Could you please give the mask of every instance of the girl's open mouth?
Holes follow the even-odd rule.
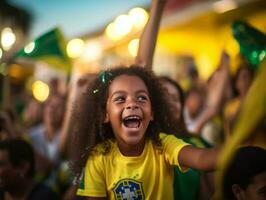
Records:
[[[139,127],[141,123],[142,118],[136,115],[132,115],[132,116],[125,117],[122,121],[123,125],[128,128],[139,128]]]

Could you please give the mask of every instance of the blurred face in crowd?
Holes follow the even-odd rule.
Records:
[[[242,189],[239,185],[235,184],[232,187],[233,192],[236,199],[239,200],[265,200],[266,198],[266,171],[264,172],[259,174],[254,177],[253,178],[251,182],[247,187],[246,189]]]
[[[41,122],[43,113],[41,112],[43,112],[41,103],[37,102],[36,100],[32,99],[27,106],[24,113],[23,112],[23,117],[25,121],[26,124],[30,125],[34,125],[40,122]]]
[[[65,107],[65,102],[63,98],[55,95],[50,97],[45,104],[44,109],[44,119],[45,121],[49,121],[53,126],[57,127],[61,126],[62,121],[63,119]]]
[[[180,99],[180,95],[177,90],[175,86],[169,82],[164,81],[163,84],[163,85],[167,90],[167,91],[169,94],[169,101],[172,105],[175,110],[172,112],[174,112],[176,117],[178,118],[176,119],[180,119],[182,112],[181,114],[182,110],[182,107]]]
[[[200,92],[192,91],[188,96],[186,99],[186,106],[189,113],[192,118],[197,117],[198,114],[202,108],[203,104],[203,99],[201,95],[198,93]]]

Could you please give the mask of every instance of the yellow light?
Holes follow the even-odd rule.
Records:
[[[121,35],[122,37],[126,35],[131,31],[133,26],[132,22],[129,17],[128,15],[121,15],[117,17],[114,22],[114,26],[116,34]]]
[[[140,28],[145,27],[143,26],[147,23],[148,17],[148,13],[142,8],[137,7],[132,9],[131,9],[128,14],[130,18],[130,19],[133,23],[136,28]]]
[[[76,58],[80,56],[84,49],[84,41],[80,39],[76,38],[77,39],[73,39],[68,42],[67,47],[67,53],[70,58]]]
[[[100,43],[95,41],[91,41],[87,43],[85,47],[84,51],[82,55],[82,58],[87,61],[91,61],[96,60],[100,58],[102,54],[102,49],[100,44],[98,44]]]
[[[128,50],[131,56],[135,57],[137,54],[138,49],[139,45],[139,39],[134,39],[130,41],[128,45]]]
[[[112,40],[116,40],[115,41],[120,39],[127,35],[132,30],[133,26],[133,24],[129,16],[125,15],[121,15],[117,17],[114,22],[110,23],[107,27],[105,31],[106,35]]]
[[[45,83],[41,81],[35,81],[32,85],[32,91],[34,98],[41,102],[43,102],[48,98],[49,94],[49,86]]]
[[[1,48],[0,49],[0,60],[2,58],[3,52]]]
[[[105,33],[107,36],[109,38],[114,41],[116,41],[122,38],[121,37],[121,36],[117,34],[116,33],[114,25],[114,23],[110,23],[107,27],[105,31]]]
[[[108,37],[113,40],[116,40],[114,39],[116,38],[112,39],[112,36],[114,32],[114,25],[115,24],[111,23],[106,27],[105,32],[105,33],[107,36]]]
[[[10,49],[15,42],[16,41],[16,37],[15,34],[14,34],[12,29],[8,27],[7,27],[3,29],[1,33],[1,42],[3,49],[7,51],[8,50]]]
[[[32,51],[33,53],[33,51],[35,47],[35,42],[33,42],[29,43],[29,44],[25,46],[24,51],[26,54],[30,54]]]

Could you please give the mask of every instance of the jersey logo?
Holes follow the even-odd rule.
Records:
[[[142,183],[132,179],[123,179],[119,181],[118,181],[116,185],[113,189],[113,190],[115,197],[116,200],[143,200],[145,199],[143,190],[142,185]]]

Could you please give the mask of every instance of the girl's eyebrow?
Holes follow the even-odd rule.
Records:
[[[115,95],[119,94],[123,94],[128,93],[126,91],[122,90],[117,90],[119,91],[115,91],[111,96],[111,98]],[[141,93],[145,93],[145,94],[149,95],[149,92],[146,90],[141,89],[141,90],[136,91],[135,93],[137,94]]]
[[[119,90],[117,91],[116,90],[113,94],[112,92],[111,98],[112,97],[115,95],[127,93],[125,91]]]
[[[146,90],[139,90],[135,93],[139,94],[140,93],[147,93],[145,94],[149,95],[149,92]]]

